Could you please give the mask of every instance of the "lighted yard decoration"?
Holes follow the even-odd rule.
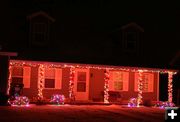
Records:
[[[24,96],[17,96],[13,99],[9,99],[8,102],[11,106],[28,106],[29,105],[29,101],[28,97]]]
[[[165,101],[167,102],[159,101],[155,104],[155,107],[163,108],[168,107],[175,107],[175,104],[171,102]]]
[[[128,107],[137,107],[137,98],[130,98],[129,102],[128,103]]]
[[[51,97],[51,101],[49,101],[53,104],[60,105],[60,104],[64,104],[65,98],[65,96],[64,95],[56,94]]]

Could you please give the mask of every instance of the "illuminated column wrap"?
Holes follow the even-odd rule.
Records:
[[[8,84],[7,88],[8,86],[7,91],[7,95],[9,95],[11,85],[12,73],[12,67],[10,62],[9,69],[8,82]]]
[[[73,100],[75,96],[74,95],[74,79],[75,73],[75,69],[76,68],[72,67],[70,69],[70,75],[69,88],[69,96],[70,100]]]
[[[43,95],[42,91],[44,87],[45,71],[45,69],[43,64],[40,64],[39,66],[38,79],[38,100],[42,100],[43,99]]]
[[[168,102],[172,102],[173,96],[173,87],[172,89],[173,86],[173,82],[172,84],[173,80],[173,73],[172,72],[168,72]]]
[[[138,90],[137,103],[137,107],[139,107],[139,106],[142,101],[142,96],[143,82],[143,71],[142,70],[138,70]]]
[[[105,72],[105,76],[104,80],[105,78],[104,91],[104,103],[109,103],[109,92],[108,94],[109,88],[109,82],[110,76],[109,69],[106,69]]]

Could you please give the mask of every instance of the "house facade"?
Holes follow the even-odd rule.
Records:
[[[143,100],[150,99],[153,101],[159,101],[159,69],[149,69],[134,67],[125,67],[117,66],[119,67],[111,66],[96,65],[80,64],[74,64],[51,62],[16,60],[10,60],[10,73],[9,84],[23,84],[23,89],[21,95],[27,96],[31,101],[35,98],[40,94],[40,90],[42,90],[42,97],[45,99],[50,99],[53,94],[62,94],[68,99],[70,96],[71,91],[75,97],[75,101],[95,101],[104,102],[104,94],[105,90],[109,92],[109,99],[111,103],[111,96],[110,92],[119,93],[120,95],[121,102],[126,102],[133,97],[137,97],[138,93],[138,85],[139,75],[138,71],[141,70],[143,71],[142,80],[142,92]],[[109,79],[108,84],[108,89],[105,88],[106,80],[105,82],[106,74],[106,70],[108,70]],[[116,100],[112,102],[118,102],[117,98]],[[10,94],[12,92],[10,89]]]

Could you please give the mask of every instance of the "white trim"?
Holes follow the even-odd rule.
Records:
[[[53,79],[55,84],[54,83],[54,88],[45,88],[45,83],[46,75],[45,73],[44,84],[44,89],[54,90],[58,90],[62,89],[62,68],[51,68],[49,69],[53,69],[55,74],[54,73],[54,78],[51,79]],[[60,75],[59,73],[60,78],[57,79],[57,74],[59,71]],[[59,80],[60,83],[59,84],[57,83]],[[46,68],[44,69],[46,70]],[[46,73],[46,71],[44,72]],[[48,79],[48,78],[47,77],[47,79]]]
[[[89,87],[90,77],[89,78],[90,73],[88,72],[90,72],[88,67],[87,69],[76,68],[75,70],[75,74],[74,87],[75,99],[78,100],[89,100],[89,89],[90,91]],[[86,74],[86,92],[77,92],[77,75],[78,71],[83,72],[87,73]]]
[[[159,73],[157,73],[157,101],[159,101]]]
[[[23,80],[24,88],[30,88],[31,80],[31,67],[29,67],[25,66],[24,68],[23,66]]]
[[[129,80],[130,72],[124,71],[110,71],[110,77],[109,90],[114,91],[129,91]],[[115,78],[114,74],[115,75],[114,73],[118,72],[116,73],[122,73],[123,74],[122,81],[118,81],[118,82],[122,82],[123,84],[122,90],[115,90],[114,85],[115,87],[114,81],[115,83],[114,76]]]

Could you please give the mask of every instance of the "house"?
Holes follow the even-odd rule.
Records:
[[[50,99],[53,94],[63,94],[68,99],[75,95],[75,101],[86,101],[84,102],[92,101],[96,101],[102,102],[108,100],[108,102],[118,102],[120,97],[121,103],[127,103],[128,100],[133,97],[137,97],[138,95],[142,95],[142,100],[150,99],[153,101],[159,101],[159,73],[175,73],[175,70],[170,70],[150,68],[132,67],[117,66],[103,65],[81,64],[71,63],[49,62],[41,61],[17,60],[10,60],[10,74],[8,84],[19,84],[19,85],[23,84],[23,89],[21,94],[26,95],[31,101],[36,97],[40,97],[44,99]],[[115,99],[111,96],[114,93],[118,92],[120,96]],[[139,85],[142,85],[141,90]],[[138,92],[141,91],[142,93]],[[141,84],[138,83],[141,82]]]
[[[41,61],[36,68],[29,66],[24,69],[20,68],[21,72],[19,78],[14,78],[15,82],[26,82],[22,79],[29,79],[27,84],[24,84],[23,93],[32,99],[35,96],[42,94],[44,98],[49,98],[57,90],[48,89],[44,89],[44,80],[41,88],[36,85],[40,82],[38,79],[38,73],[40,64],[48,63],[49,61],[64,62],[72,62],[76,63],[95,64],[101,64],[108,65],[98,70],[91,67],[89,70],[89,87],[88,100],[103,101],[104,87],[110,85],[110,89],[107,90],[113,91],[113,84],[105,84],[104,75],[104,70],[111,65],[115,65],[119,67],[118,70],[125,66],[131,66],[125,68],[129,73],[124,73],[129,76],[128,87],[124,88],[127,85],[122,85],[122,83],[115,83],[121,90],[121,99],[128,100],[132,91],[132,97],[136,96],[138,92],[136,92],[134,82],[135,84],[135,72],[142,67],[154,67],[153,71],[154,75],[150,77],[158,78],[153,82],[160,81],[160,84],[164,82],[156,76],[156,73],[160,75],[159,72],[164,72],[164,70],[160,70],[155,68],[165,68],[167,72],[171,69],[177,69],[177,67],[172,67],[167,63],[174,50],[179,49],[178,44],[174,43],[175,37],[173,32],[165,32],[163,31],[159,33],[154,32],[154,26],[148,27],[149,24],[145,24],[142,29],[141,25],[146,21],[142,18],[136,19],[131,19],[136,22],[129,22],[129,17],[131,14],[128,16],[123,16],[124,10],[122,11],[117,11],[119,15],[123,15],[120,19],[117,18],[110,21],[104,18],[112,18],[105,13],[103,17],[93,16],[86,11],[88,16],[84,17],[83,11],[61,11],[56,5],[56,9],[42,11],[28,10],[29,9],[23,10],[19,7],[12,8],[14,14],[9,14],[10,19],[2,25],[12,25],[11,33],[7,32],[4,34],[9,36],[4,36],[2,44],[2,51],[13,51],[18,52],[18,55],[13,61],[21,60],[19,64],[24,64],[21,62],[35,62]],[[63,65],[63,67],[59,72],[64,73],[67,69],[67,75],[61,75],[67,80],[62,80],[62,84],[60,84],[62,88],[67,89],[62,92],[67,98],[72,91],[69,91],[69,82],[71,70],[68,67],[64,68],[64,63],[58,63]],[[148,95],[154,93],[158,87],[156,82],[153,85],[153,92],[148,92],[142,93]],[[97,88],[91,89],[93,84],[101,83],[101,86]],[[29,72],[29,77],[23,78],[23,71]],[[153,100],[158,100],[158,94],[156,93],[152,96]],[[172,44],[174,48],[170,49],[169,44]],[[34,90],[30,90],[33,85],[35,85]],[[84,87],[83,83],[80,83],[80,87]],[[56,88],[55,84],[49,84]],[[114,32],[113,30],[120,29],[120,30]],[[35,79],[33,83],[31,77]],[[62,89],[57,91],[61,93]],[[161,29],[157,25],[157,29]],[[145,32],[143,28],[147,28]],[[94,75],[97,73],[102,75]],[[34,91],[31,95],[30,91]],[[134,70],[134,67],[139,67]],[[94,21],[99,19],[101,21]],[[76,101],[78,98],[76,94]],[[40,7],[35,10],[41,9]],[[169,40],[173,40],[170,43]],[[92,73],[93,70],[96,73]],[[93,83],[93,77],[95,79]],[[41,93],[38,91],[44,91]],[[13,67],[12,69],[16,71]],[[27,19],[23,19],[27,17]]]

